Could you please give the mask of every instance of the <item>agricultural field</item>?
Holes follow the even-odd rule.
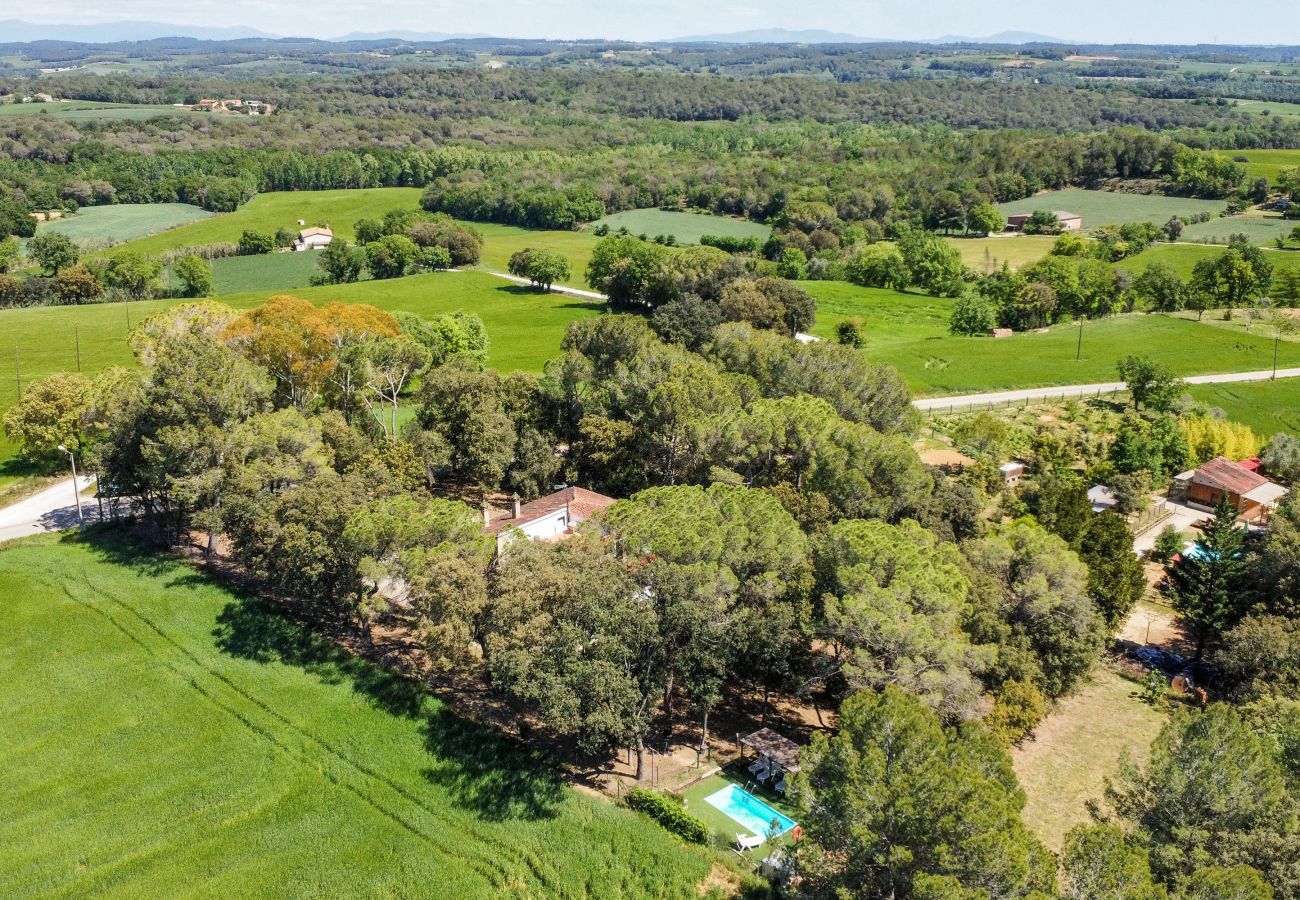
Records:
[[[287,291],[309,286],[312,277],[320,271],[317,267],[318,252],[306,251],[229,257],[213,260],[212,265],[216,294],[224,295],[258,291]]]
[[[1248,178],[1266,177],[1271,182],[1275,182],[1281,169],[1300,166],[1300,150],[1283,150],[1266,149],[1262,150],[1246,150],[1222,151],[1220,155],[1233,159],[1244,158]]]
[[[1264,117],[1279,117],[1285,119],[1300,119],[1300,103],[1273,102],[1256,100],[1234,100],[1233,109],[1242,113]]]
[[[147,254],[156,254],[165,250],[221,242],[236,242],[244,230],[252,229],[272,233],[282,227],[297,231],[299,219],[310,224],[328,223],[338,237],[353,238],[355,221],[364,218],[380,218],[391,209],[418,207],[421,191],[416,188],[376,188],[356,190],[274,192],[259,194],[234,212],[220,215],[160,234],[130,242],[129,249]],[[119,252],[121,248],[114,248],[110,253]]]
[[[987,274],[1000,269],[1006,262],[1014,271],[1039,260],[1049,253],[1056,237],[1043,235],[1009,235],[981,238],[947,238],[948,242],[960,251],[964,265],[980,274]]]
[[[7,896],[112,894],[118,896],[545,896],[694,898],[712,863],[708,851],[687,847],[649,820],[567,786],[546,757],[456,715],[420,685],[362,661],[287,619],[260,600],[228,590],[186,566],[105,534],[88,541],[50,535],[0,549],[0,593],[9,639],[0,661],[0,702],[6,711],[0,747],[7,788],[0,795],[0,816],[6,824],[5,852],[0,859],[0,892]]]
[[[697,244],[702,236],[711,235],[738,237],[757,237],[764,241],[772,231],[769,226],[747,220],[720,216],[649,208],[621,212],[606,216],[587,227],[606,225],[612,230],[626,229],[634,235],[646,235],[652,238],[659,235],[673,235],[679,244]]]
[[[1091,823],[1089,804],[1102,800],[1105,779],[1116,773],[1121,756],[1126,751],[1137,761],[1144,761],[1166,715],[1137,698],[1138,686],[1106,668],[1099,666],[1077,692],[1057,703],[1030,738],[1012,750],[1013,766],[1028,799],[1023,815],[1026,823],[1052,850],[1060,850],[1065,833],[1075,825]]]
[[[1073,212],[1082,216],[1084,229],[1090,229],[1104,225],[1116,225],[1128,222],[1149,221],[1162,224],[1174,215],[1189,215],[1201,212],[1217,215],[1224,207],[1224,201],[1121,193],[1070,188],[1036,195],[1032,197],[998,205],[1003,216],[1033,212],[1037,210],[1059,210]]]
[[[1159,261],[1169,266],[1184,280],[1190,278],[1195,264],[1201,259],[1215,256],[1223,252],[1224,247],[1181,243],[1177,244],[1159,243],[1136,255],[1116,264],[1137,274],[1145,270],[1152,262]],[[1276,271],[1285,268],[1300,267],[1300,252],[1293,250],[1278,250],[1265,247],[1264,251]]]
[[[1294,228],[1300,225],[1300,221],[1283,219],[1280,214],[1265,214],[1256,210],[1248,214],[1226,217],[1214,218],[1206,222],[1186,226],[1179,239],[1180,242],[1222,244],[1226,245],[1233,234],[1246,234],[1252,243],[1271,246],[1277,238],[1286,238]]]
[[[1279,432],[1300,436],[1300,378],[1285,378],[1271,381],[1224,384],[1192,385],[1186,390],[1194,399],[1211,407],[1222,409],[1228,419],[1247,425],[1263,440]]]
[[[597,314],[604,305],[558,294],[541,294],[481,272],[454,272],[413,276],[408,278],[291,290],[293,294],[320,304],[332,300],[371,304],[389,311],[410,311],[427,317],[459,310],[479,313],[489,335],[489,364],[506,372],[519,369],[538,374],[547,360],[559,354],[561,341],[570,320]],[[138,324],[143,318],[183,301],[157,300],[140,302],[12,309],[0,312],[0,357],[19,369],[23,385],[61,371],[80,371],[89,375],[114,365],[132,366],[133,360],[126,342],[128,323]],[[29,475],[16,459],[17,449],[0,431],[0,489]],[[237,308],[251,308],[281,290],[264,289],[216,298]],[[17,401],[18,385],[12,368],[0,378],[0,415]]]
[[[535,230],[493,223],[463,222],[483,237],[483,249],[479,264],[481,268],[496,272],[507,272],[510,255],[527,248],[548,250],[564,256],[569,262],[572,277],[560,283],[571,287],[586,288],[585,270],[599,239],[588,231]]]
[[[76,213],[38,224],[38,232],[61,232],[80,245],[88,247],[103,247],[152,235],[181,226],[211,218],[214,214],[196,206],[180,203],[161,203],[157,204],[122,204],[84,207]]]
[[[121,104],[77,100],[48,103],[10,103],[0,104],[0,118],[45,115],[58,119],[73,121],[104,120],[133,121],[144,121],[161,116],[176,115],[198,115],[191,110],[164,105]]]
[[[953,301],[831,282],[806,282],[802,285],[819,299],[818,319],[812,333],[831,339],[840,320],[856,315],[864,318],[865,352],[870,359],[897,367],[915,393],[926,395],[958,394],[1060,384],[1107,382],[1116,380],[1115,363],[1127,354],[1146,355],[1170,365],[1179,375],[1268,369],[1272,362],[1272,341],[1265,334],[1215,328],[1211,323],[1160,315],[1124,315],[1085,324],[1079,361],[1075,359],[1079,336],[1077,325],[1062,324],[1042,332],[1021,333],[1002,339],[949,335],[947,327]],[[1300,365],[1300,343],[1284,342],[1279,357],[1281,366]]]

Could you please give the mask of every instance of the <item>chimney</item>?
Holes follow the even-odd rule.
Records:
[[[516,494],[512,499],[512,517],[516,519],[520,518],[521,512],[521,502],[519,497]]]

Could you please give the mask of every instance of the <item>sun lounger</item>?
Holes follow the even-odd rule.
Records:
[[[755,835],[738,834],[735,848],[736,852],[741,853],[751,850],[756,849],[765,843],[765,838]]]
[[[758,775],[757,774],[760,768],[766,768],[766,760],[761,758],[756,760],[748,767],[748,771],[752,774]]]
[[[777,793],[784,794],[787,787],[786,778],[783,776],[780,780],[774,787],[774,789]]]

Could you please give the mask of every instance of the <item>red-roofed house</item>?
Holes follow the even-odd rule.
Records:
[[[1213,510],[1225,499],[1238,511],[1240,521],[1262,524],[1288,491],[1247,467],[1222,457],[1217,457],[1192,470],[1176,475],[1170,499],[1181,498],[1190,506]]]
[[[521,536],[536,540],[561,540],[571,535],[576,526],[616,502],[614,498],[578,487],[567,487],[546,496],[523,504],[516,500],[510,513],[495,513],[490,509],[484,509],[485,531],[496,536],[498,554],[514,539]]]

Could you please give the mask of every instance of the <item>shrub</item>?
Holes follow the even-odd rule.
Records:
[[[841,321],[837,327],[837,337],[838,343],[856,348],[860,348],[864,342],[863,327],[863,319],[855,316]]]
[[[1182,549],[1183,539],[1179,531],[1173,525],[1167,525],[1158,535],[1149,554],[1150,559],[1159,562],[1166,562]]]
[[[1000,741],[1009,746],[1019,741],[1040,722],[1046,711],[1046,700],[1041,691],[1032,683],[1009,680],[1003,684],[995,698],[993,708],[985,719],[986,726]]]
[[[629,807],[644,813],[669,831],[688,841],[699,844],[708,844],[710,837],[710,830],[705,823],[685,810],[682,806],[680,800],[672,796],[642,788],[631,788],[625,800]]]
[[[240,255],[253,255],[268,254],[275,250],[276,245],[274,236],[263,232],[252,230],[245,230],[239,239],[238,246]]]

